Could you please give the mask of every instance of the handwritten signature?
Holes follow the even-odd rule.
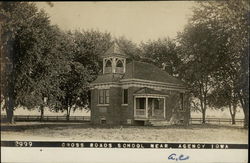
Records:
[[[181,161],[190,159],[189,158],[189,156],[185,156],[182,154],[178,156],[174,153],[172,153],[172,154],[168,156],[168,160],[176,160],[176,161],[180,160]]]

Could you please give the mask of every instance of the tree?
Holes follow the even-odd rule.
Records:
[[[204,23],[196,24],[190,21],[190,23],[178,37],[178,41],[180,45],[180,53],[182,60],[183,64],[180,70],[182,74],[183,79],[187,82],[192,90],[194,97],[198,98],[200,102],[200,106],[202,114],[203,123],[205,123],[205,119],[208,101],[209,94],[213,89],[215,83],[213,77],[214,73],[217,69],[219,67],[220,63],[223,58],[223,51],[225,48],[223,43],[224,37],[216,37],[217,35],[213,28]]]
[[[227,1],[199,2],[199,6],[194,11],[194,15],[192,21],[193,24],[206,24],[213,28],[216,24],[217,32],[221,34],[216,36],[219,37],[225,36],[226,39],[223,41],[225,45],[224,58],[220,64],[221,66],[219,70],[222,77],[225,77],[224,80],[230,79],[233,87],[234,92],[236,92],[239,99],[244,112],[245,118],[244,126],[247,127],[249,122],[249,79],[249,68],[248,70],[249,62],[249,20],[248,22],[249,14],[249,5],[248,1],[244,0],[235,1],[233,0]]]
[[[221,109],[225,107],[228,107],[229,112],[232,120],[232,124],[236,124],[235,117],[237,112],[237,108],[239,101],[237,95],[237,93],[233,90],[231,85],[227,83],[222,83],[226,85],[222,85],[212,91],[209,97],[208,96],[209,106]]]
[[[59,88],[61,93],[56,96],[56,101],[55,110],[65,112],[68,121],[72,110],[74,111],[77,109],[82,109],[86,108],[89,104],[90,100],[90,96],[89,94],[90,90],[89,83],[93,81],[97,76],[101,68],[101,63],[100,56],[110,47],[111,43],[111,37],[109,33],[103,33],[96,31],[91,30],[79,32],[81,31],[68,32],[64,39],[60,39],[65,41],[61,44],[62,49],[60,49],[58,53],[65,57],[64,63],[60,63],[64,66],[64,70],[58,76]]]
[[[50,22],[48,17],[44,11],[38,11],[38,10],[33,3],[21,2],[1,2],[1,13],[5,18],[5,22],[2,24],[3,54],[6,59],[6,64],[7,66],[4,70],[5,83],[3,96],[7,104],[6,113],[9,122],[13,122],[13,112],[15,108],[21,105],[28,108],[32,108],[39,106],[41,110],[41,119],[43,116],[44,98],[50,94],[53,84],[50,72],[50,68],[54,63],[56,57],[54,49],[58,32],[58,28],[50,25]]]
[[[138,46],[130,40],[126,39],[128,38],[122,37],[118,37],[120,38],[116,38],[115,40],[118,44],[121,49],[127,56],[126,62],[129,62],[133,60],[140,60],[141,58],[141,52]]]
[[[191,68],[193,70],[188,73],[184,71],[188,81],[196,81],[194,86],[199,86],[200,91],[196,91],[201,102],[206,101],[209,93],[218,91],[214,90],[219,88],[217,84],[224,87],[224,89],[230,88],[232,91],[230,98],[238,97],[242,104],[245,115],[245,126],[248,125],[248,92],[247,94],[248,86],[247,82],[249,73],[247,68],[248,62],[248,52],[247,54],[249,25],[247,22],[247,16],[249,13],[249,5],[245,0],[237,1],[230,0],[225,2],[221,1],[198,2],[198,7],[194,9],[194,13],[189,22],[189,26],[185,28],[184,32],[178,36],[182,50],[183,58],[185,65],[183,70]],[[196,58],[197,52],[201,55],[200,59]],[[193,73],[193,80],[187,75]],[[206,102],[200,107],[202,108],[206,106]],[[201,109],[204,117],[204,111],[207,109]],[[208,85],[211,89],[206,89]],[[192,68],[195,64],[196,68]],[[226,84],[226,82],[230,82],[230,84]],[[195,61],[199,62],[191,62]]]
[[[57,97],[57,101],[59,101],[59,106],[58,104],[55,108],[58,110],[65,111],[65,109],[67,113],[66,115],[68,121],[69,119],[71,111],[71,110],[75,110],[80,108],[84,108],[88,101],[88,97],[89,83],[91,76],[87,69],[80,63],[79,62],[75,62],[69,61],[69,62],[66,66],[68,70],[68,71],[63,74],[60,74],[59,78],[60,80],[60,88],[62,92],[62,94],[58,96]]]
[[[104,54],[108,48],[112,45],[112,39],[110,33],[104,33],[97,31],[91,30],[87,31],[74,31],[72,34],[74,38],[76,46],[76,50],[74,56],[74,60],[77,61],[87,68],[96,78],[101,69],[102,59],[101,61],[100,56]]]
[[[142,58],[147,62],[149,62],[157,66],[157,67],[165,69],[170,75],[177,76],[179,75],[178,69],[181,62],[177,52],[177,47],[174,41],[169,39],[170,38],[165,38],[163,39],[159,39],[155,41],[149,41],[140,45]]]

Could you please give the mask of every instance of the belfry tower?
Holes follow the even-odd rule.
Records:
[[[113,73],[120,74],[124,74],[126,70],[126,55],[125,55],[117,44],[118,43],[114,43],[104,54],[102,57],[103,57],[103,74],[109,74]]]

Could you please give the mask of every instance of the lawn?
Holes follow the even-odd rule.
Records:
[[[101,126],[92,126],[87,123],[51,123],[29,122],[18,122],[15,124],[10,126],[7,124],[2,124],[1,129],[1,140],[50,140],[54,141],[59,140],[67,141],[71,140],[88,141],[128,141],[161,142],[192,142],[215,143],[248,143],[248,130],[238,126],[223,126],[207,124],[203,125],[191,125],[186,127],[182,126],[155,127],[145,126],[117,126],[113,127]]]

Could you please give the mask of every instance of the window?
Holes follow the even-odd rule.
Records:
[[[122,103],[124,104],[128,104],[128,89],[123,89],[122,95],[123,101]]]
[[[99,96],[98,94],[99,100],[99,104],[109,104],[109,90],[107,89],[102,89],[100,90],[99,91]]]
[[[123,64],[121,60],[118,60],[116,66],[117,67],[123,67]]]
[[[109,90],[104,90],[105,104],[109,104]]]
[[[182,93],[180,93],[180,107],[179,107],[181,111],[184,111],[184,94]]]
[[[146,99],[144,98],[136,98],[136,109],[145,109],[146,107]]]
[[[112,64],[110,60],[107,60],[105,67],[112,67]]]
[[[124,73],[124,67],[123,69],[124,65],[123,67],[123,62],[120,60],[119,59],[116,63],[116,65],[115,72],[118,73]]]
[[[112,73],[112,64],[111,60],[106,60],[105,63],[106,61],[105,66],[103,71],[106,73]]]

